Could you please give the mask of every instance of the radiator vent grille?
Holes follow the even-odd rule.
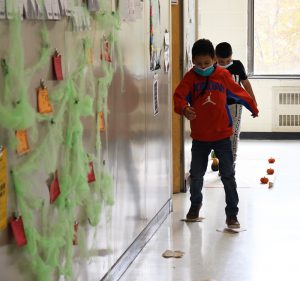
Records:
[[[279,115],[279,126],[300,126],[300,115]]]
[[[300,130],[300,87],[273,87],[273,120],[272,125],[273,131],[278,132],[299,132]]]
[[[300,93],[280,93],[279,96],[279,104],[283,105],[284,104],[295,105],[299,105],[300,103]]]

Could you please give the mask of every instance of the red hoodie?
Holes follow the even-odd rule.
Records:
[[[233,80],[230,74],[227,70],[217,66],[214,72],[208,77],[203,77],[194,72],[194,68],[187,72],[182,80],[174,92],[174,109],[176,113],[183,114],[183,110],[189,103],[195,110],[196,114],[196,118],[190,121],[191,131],[191,136],[194,140],[205,141],[217,141],[231,136],[233,132],[232,127],[232,121],[227,102],[228,101],[241,104],[247,108],[251,112],[254,117],[258,116],[258,110],[251,96],[240,86]],[[205,86],[206,80],[208,78],[208,83],[204,94],[200,95],[201,92]]]

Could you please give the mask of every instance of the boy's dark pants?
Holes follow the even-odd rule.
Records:
[[[193,140],[192,145],[192,157],[190,173],[190,191],[191,195],[190,199],[192,205],[197,205],[202,204],[203,194],[202,196],[203,178],[207,169],[208,161],[208,157],[212,149],[215,151],[216,156],[219,160],[219,169],[222,181],[224,186],[225,192],[225,199],[226,205],[225,212],[227,216],[234,216],[238,214],[238,207],[237,207],[239,200],[235,178],[235,174],[233,166],[233,160],[231,144],[230,137],[222,140],[211,142],[205,142]]]

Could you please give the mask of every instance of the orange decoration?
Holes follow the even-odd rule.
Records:
[[[105,131],[105,125],[104,114],[103,112],[99,112],[98,114],[99,122],[99,131]]]
[[[52,113],[53,111],[52,105],[51,104],[49,100],[49,97],[47,88],[43,88],[41,87],[37,89],[37,108],[38,112],[42,114],[47,113]]]
[[[270,168],[268,169],[267,170],[267,174],[270,175],[274,174],[274,169]]]
[[[262,184],[267,184],[269,181],[270,180],[266,177],[262,177],[260,180]]]
[[[20,155],[27,153],[30,149],[28,140],[27,135],[27,131],[25,130],[18,130],[14,133],[16,134],[17,142],[17,153]]]
[[[271,157],[271,158],[268,159],[269,164],[270,163],[274,163],[275,161],[275,159]]]

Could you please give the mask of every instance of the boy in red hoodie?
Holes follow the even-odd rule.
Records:
[[[190,180],[191,206],[186,216],[187,220],[197,220],[202,203],[203,196],[202,195],[203,180],[208,164],[208,156],[213,149],[220,162],[219,167],[221,178],[225,191],[226,208],[225,209],[227,226],[231,228],[239,228],[240,225],[237,218],[239,197],[237,191],[230,138],[233,132],[231,117],[228,106],[228,102],[232,102],[242,104],[251,112],[253,117],[258,117],[258,110],[254,101],[251,97],[242,87],[235,83],[228,71],[220,67],[215,65],[215,56],[213,44],[208,39],[200,39],[194,43],[192,50],[192,57],[194,66],[190,71],[186,73],[182,80],[174,92],[174,109],[176,113],[183,114],[186,118],[190,120],[192,143],[192,157],[190,173]]]

